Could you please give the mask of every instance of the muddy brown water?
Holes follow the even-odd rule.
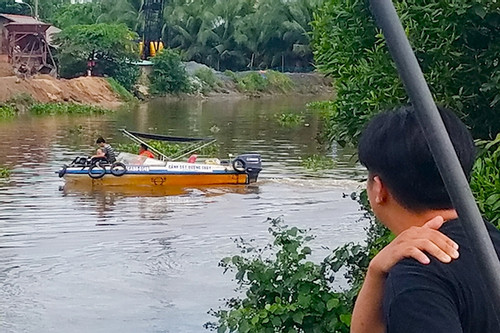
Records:
[[[169,101],[156,100],[135,109],[98,117],[76,116],[35,117],[27,116],[0,123],[0,163],[13,169],[10,180],[0,182],[0,332],[10,333],[29,332],[204,332],[202,325],[212,319],[207,310],[223,305],[222,298],[233,296],[236,285],[230,273],[224,275],[217,263],[225,256],[238,254],[234,238],[254,239],[259,246],[270,241],[267,218],[282,217],[287,224],[309,229],[316,238],[312,243],[313,259],[322,259],[330,249],[349,241],[362,241],[364,237],[364,222],[356,222],[360,216],[358,204],[343,195],[359,189],[365,171],[352,160],[353,151],[335,147],[325,154],[335,160],[335,168],[324,171],[311,171],[304,168],[300,160],[319,152],[316,137],[321,126],[318,114],[306,110],[305,104],[320,97],[276,98],[241,100],[234,99]],[[211,136],[217,138],[221,148],[220,157],[246,152],[260,152],[263,158],[263,170],[257,183],[249,186],[175,189],[166,193],[84,188],[68,189],[54,171],[78,155],[89,155],[95,150],[94,141],[99,134],[108,137],[112,144],[129,141],[117,131],[124,127],[134,130],[174,135]],[[281,127],[276,120],[277,115],[290,112],[303,115],[306,124],[292,128]]]

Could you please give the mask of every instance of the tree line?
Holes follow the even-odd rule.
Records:
[[[164,2],[163,13],[164,22],[161,33],[165,47],[180,50],[183,60],[200,62],[219,70],[240,70],[273,68],[300,71],[312,69],[313,56],[310,46],[311,21],[313,13],[323,0],[201,0],[197,1],[181,0],[170,0]],[[70,4],[68,0],[47,0],[40,4],[40,18],[62,29],[77,25],[87,25],[104,23],[115,24],[124,24],[140,38],[143,34],[145,22],[144,0],[99,0],[82,4]],[[0,0],[0,11],[22,14],[29,14],[28,6],[16,3],[12,0]],[[34,0],[26,0],[31,5]]]

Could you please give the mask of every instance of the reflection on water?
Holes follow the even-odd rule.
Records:
[[[303,169],[299,159],[321,152],[315,139],[321,126],[316,114],[305,111],[305,98],[201,101],[190,100],[170,102],[157,100],[133,110],[97,117],[28,117],[0,123],[0,163],[14,168],[11,179],[0,183],[0,332],[202,332],[202,324],[211,319],[205,312],[222,304],[221,298],[233,295],[234,283],[217,265],[220,259],[237,251],[232,238],[252,238],[262,245],[269,241],[266,218],[283,216],[287,224],[310,228],[317,237],[313,243],[315,258],[321,258],[332,248],[348,241],[361,240],[364,224],[356,222],[360,216],[357,204],[342,195],[358,189],[363,172],[352,159],[353,151],[337,148],[329,154],[336,160],[335,169],[314,172]],[[221,149],[221,157],[251,151],[261,152],[265,163],[259,181],[251,186],[180,188],[160,193],[141,188],[109,189],[94,187],[68,187],[55,173],[61,164],[70,162],[76,155],[89,155],[95,150],[94,139],[101,134],[114,143],[127,141],[117,130],[124,127],[140,131],[175,135],[212,136],[218,139]],[[290,112],[303,114],[307,124],[296,128],[279,127],[275,115]]]

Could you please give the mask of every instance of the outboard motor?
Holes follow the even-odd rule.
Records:
[[[261,160],[261,155],[254,153],[245,154],[239,155],[234,159],[232,164],[234,169],[239,172],[243,173],[244,172],[248,174],[249,178],[249,183],[256,182],[259,174],[262,169]]]

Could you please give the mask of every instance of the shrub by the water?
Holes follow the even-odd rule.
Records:
[[[480,209],[486,218],[500,229],[500,132],[494,141],[478,141],[477,143],[480,149],[480,156],[474,166],[471,182],[471,186]]]
[[[334,272],[330,263],[326,261],[316,264],[308,259],[312,250],[306,245],[313,237],[308,235],[305,230],[286,226],[281,219],[270,220],[269,231],[274,238],[273,243],[263,247],[255,247],[252,241],[237,240],[237,244],[243,254],[225,258],[219,263],[224,270],[234,272],[238,287],[246,292],[244,298],[234,297],[226,301],[227,309],[212,310],[211,314],[218,318],[217,322],[207,323],[204,327],[222,332],[348,332],[348,325],[350,321],[350,306],[343,293],[330,290]]]
[[[419,0],[403,0],[394,2],[435,100],[442,105],[454,109],[472,129],[475,137],[490,139],[500,131],[500,67],[497,62],[500,49],[500,13],[497,2],[486,0],[427,1]],[[325,125],[328,137],[342,143],[355,143],[366,121],[382,110],[407,103],[408,98],[388,51],[384,37],[376,27],[366,1],[362,0],[345,1],[337,0],[327,0],[314,15],[312,41],[316,64],[319,70],[333,77],[337,96],[335,101],[329,105],[331,112]]]
[[[163,95],[169,93],[176,93],[189,92],[191,88],[190,87],[187,73],[181,61],[179,54],[172,50],[168,49],[165,49],[151,59],[153,63],[152,72],[149,77],[151,85],[151,93],[157,95]]]
[[[248,92],[262,92],[268,87],[269,81],[263,75],[256,72],[251,72],[249,73],[237,78],[237,83],[238,87],[241,91]]]
[[[220,83],[220,81],[211,69],[207,68],[201,68],[197,70],[196,70],[194,74],[202,83],[203,87],[202,88],[202,92],[208,92],[214,90]]]

